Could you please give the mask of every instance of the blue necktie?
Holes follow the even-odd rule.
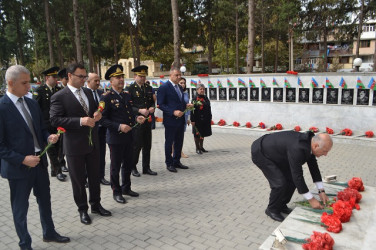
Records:
[[[180,99],[181,99],[182,95],[178,85],[176,83],[175,88],[175,89],[177,93],[178,94]]]

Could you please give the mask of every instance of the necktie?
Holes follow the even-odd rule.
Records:
[[[177,84],[175,85],[175,89],[177,93],[178,94],[180,99],[181,99],[182,95],[180,90]]]
[[[31,117],[25,106],[23,98],[19,98],[18,101],[19,103],[20,101],[22,111],[27,122],[29,128],[31,132],[33,137],[34,145],[35,147],[40,149],[41,148],[38,142],[33,125],[33,122]]]
[[[87,115],[89,114],[89,110],[88,107],[85,102],[81,95],[80,90],[79,88],[78,90],[76,90],[77,95],[78,93],[79,99],[79,100],[83,108]]]
[[[94,99],[96,103],[96,106],[100,105],[99,104],[98,97],[97,99],[97,94],[95,90],[93,90]]]

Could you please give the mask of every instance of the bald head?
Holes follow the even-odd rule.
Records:
[[[333,143],[332,138],[328,135],[330,134],[317,134],[319,135],[315,135],[312,139],[311,144],[312,153],[317,157],[324,155],[326,156],[327,154],[331,149],[333,145]]]
[[[93,73],[89,73],[88,76],[87,85],[90,89],[95,90],[97,90],[100,84],[100,79],[98,75],[99,74]]]

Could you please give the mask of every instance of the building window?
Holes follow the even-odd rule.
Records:
[[[340,57],[340,62],[341,64],[345,64],[349,63],[349,57]]]
[[[360,43],[360,47],[362,48],[366,48],[370,47],[370,40],[362,40]]]
[[[364,25],[362,30],[364,31],[362,32],[374,32],[375,30],[375,25],[373,24],[366,24],[368,25]]]

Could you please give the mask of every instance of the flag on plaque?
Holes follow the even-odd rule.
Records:
[[[291,88],[291,86],[287,79],[288,78],[284,78],[284,87],[289,88]]]
[[[214,86],[210,79],[209,78],[208,83],[209,88],[214,88]]]
[[[223,87],[221,82],[218,78],[217,81],[217,85],[220,89],[221,88]]]
[[[326,88],[334,88],[334,87],[331,82],[330,82],[328,78],[326,78]]]
[[[371,88],[369,89],[375,90],[376,88],[376,82],[373,77],[370,79],[369,85],[368,83],[368,88]]]
[[[245,84],[244,80],[243,80],[240,78],[238,78],[238,85],[242,87],[246,87]]]
[[[340,82],[339,85],[341,87],[345,89],[347,89],[347,85],[343,77],[342,77]]]
[[[298,79],[298,85],[303,88],[304,88],[303,82],[301,80],[299,76]]]
[[[191,87],[196,87],[197,89],[197,81],[196,81],[192,79],[191,80]]]
[[[254,83],[250,77],[249,79],[249,87],[253,88],[256,87]]]
[[[365,89],[365,87],[360,78],[358,76],[357,81],[357,85],[355,86],[359,89]]]
[[[160,85],[161,87],[164,83],[168,82],[166,81],[160,80]]]
[[[312,77],[311,82],[311,86],[314,88],[318,87],[318,84],[316,80]]]
[[[158,87],[158,83],[157,82],[153,80],[152,83],[153,88],[154,87]]]
[[[260,86],[263,88],[267,87],[266,86],[266,85],[263,79],[261,77],[260,79]]]
[[[272,84],[275,86],[279,86],[275,78],[273,76],[273,80]]]
[[[234,87],[233,83],[231,82],[229,78],[227,78],[227,83],[228,87]]]

